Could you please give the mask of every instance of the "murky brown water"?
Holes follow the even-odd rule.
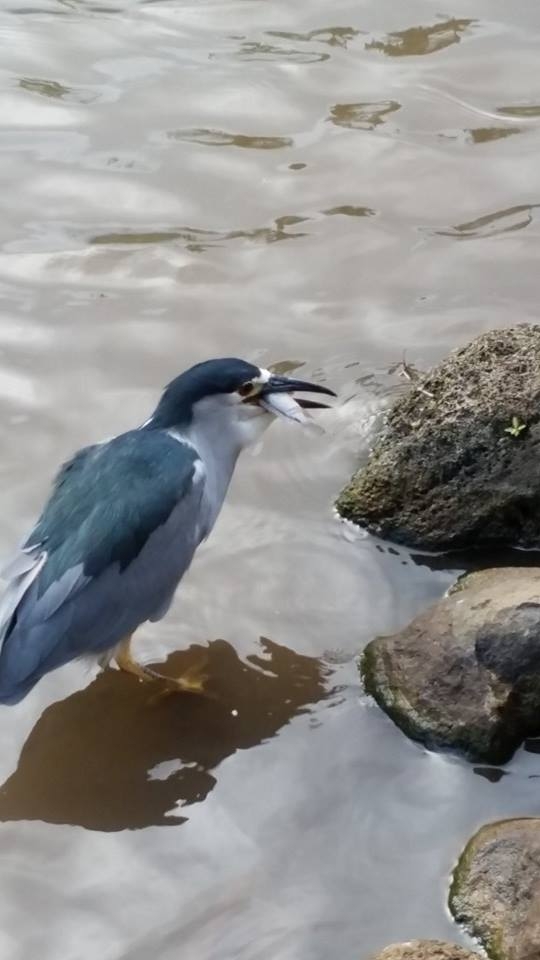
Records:
[[[245,455],[217,529],[200,554],[167,621],[141,631],[140,653],[170,659],[171,670],[208,644],[213,702],[180,697],[150,703],[148,690],[116,672],[96,677],[77,663],[47,678],[20,706],[1,710],[0,956],[9,960],[148,960],[361,960],[386,942],[414,937],[460,938],[444,908],[448,874],[461,845],[476,825],[495,816],[539,812],[540,757],[522,751],[496,784],[456,758],[430,754],[408,742],[361,692],[353,657],[371,636],[397,627],[444,590],[454,573],[439,562],[430,566],[340,526],[331,513],[331,500],[366,446],[382,398],[400,382],[386,372],[404,353],[422,368],[482,329],[538,317],[540,94],[538,67],[540,12],[537,0],[456,0],[444,11],[430,0],[296,0],[109,2],[12,0],[0,12],[0,137],[3,210],[0,226],[1,550],[5,555],[32,522],[56,465],[76,447],[143,421],[163,382],[195,360],[221,354],[303,363],[303,374],[320,373],[341,392],[339,406],[319,418],[326,434],[274,425],[256,456]]]

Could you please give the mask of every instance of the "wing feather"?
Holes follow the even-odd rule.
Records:
[[[35,544],[30,546],[21,547],[0,570],[0,580],[9,581],[33,569],[37,559],[42,551],[42,544]]]
[[[46,563],[47,553],[38,547],[32,552],[27,550],[18,552],[11,561],[5,567],[2,572],[2,579],[9,579],[9,583],[0,601],[0,650],[9,629],[18,606]]]
[[[81,654],[106,650],[145,620],[157,617],[164,611],[201,538],[199,509],[206,475],[194,466],[200,463],[194,449],[158,431],[133,431],[103,445],[84,449],[59,472],[51,497],[25,546],[7,568],[12,577],[0,606],[0,637],[3,641],[0,657],[0,700],[7,702],[10,691],[35,682],[42,674]]]

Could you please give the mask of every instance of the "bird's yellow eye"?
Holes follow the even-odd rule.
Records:
[[[252,381],[247,381],[238,388],[238,394],[243,398],[247,398],[251,396],[255,391],[255,387]]]

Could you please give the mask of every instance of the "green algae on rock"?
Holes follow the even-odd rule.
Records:
[[[441,549],[474,545],[512,544],[530,547],[540,544],[540,325],[521,325],[484,334],[453,353],[430,373],[412,382],[410,391],[397,399],[387,416],[385,426],[369,458],[342,491],[336,504],[341,515],[379,535],[418,548]]]
[[[458,590],[453,590],[396,634],[376,638],[367,645],[362,658],[361,667],[365,688],[406,734],[430,747],[449,748],[461,751],[472,760],[497,764],[507,761],[524,737],[540,733],[540,567],[489,569],[460,578]]]
[[[466,846],[455,869],[449,897],[450,908],[456,920],[464,924],[470,933],[479,938],[492,960],[538,960],[540,953],[540,818],[521,818],[497,822],[482,827]]]

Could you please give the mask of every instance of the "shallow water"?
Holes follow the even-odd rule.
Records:
[[[20,706],[1,711],[0,830],[0,957],[23,960],[37,953],[44,960],[170,960],[361,960],[386,943],[418,936],[464,940],[445,910],[449,872],[466,837],[484,820],[538,811],[539,755],[522,750],[498,780],[454,757],[432,754],[407,741],[361,691],[354,656],[373,635],[397,628],[447,588],[463,559],[428,562],[359,534],[333,517],[331,501],[367,447],[383,403],[404,384],[393,370],[404,355],[422,369],[481,330],[537,318],[540,181],[539,9],[536,0],[454,0],[443,16],[433,0],[296,0],[222,0],[218,2],[4,1],[0,15],[0,140],[4,214],[0,222],[0,324],[1,482],[0,552],[6,555],[34,519],[55,468],[74,448],[142,422],[168,378],[205,356],[236,354],[264,363],[285,361],[339,389],[337,407],[317,418],[325,432],[273,425],[260,450],[244,455],[217,528],[200,553],[167,620],[140,631],[140,655],[179,667],[206,648],[213,699],[158,699],[131,678],[74,664],[45,679]]]

